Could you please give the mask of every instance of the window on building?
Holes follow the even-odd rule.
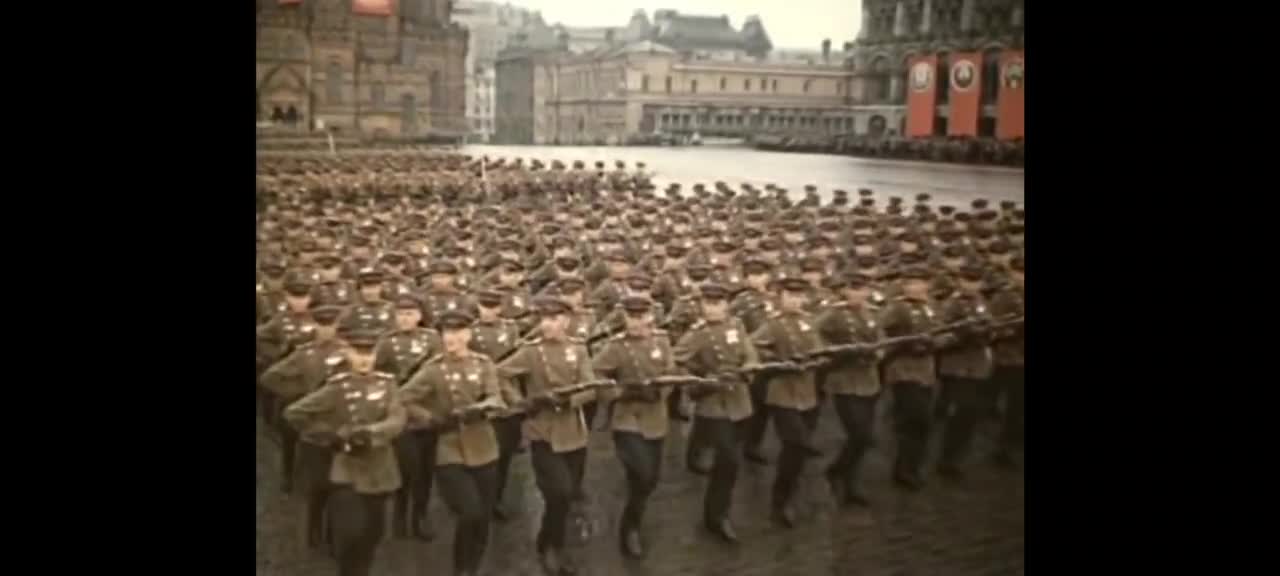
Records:
[[[937,61],[935,77],[936,102],[940,105],[949,103],[950,74],[949,55],[945,53],[940,53],[937,57]]]
[[[696,79],[690,81],[690,92],[693,93],[697,93],[698,84]]]
[[[669,94],[672,92],[672,79],[669,75],[665,79],[665,92]]]
[[[776,79],[772,81],[772,91],[777,93],[778,89],[778,82]]]
[[[803,92],[805,93],[809,93],[812,81],[813,80],[805,80],[803,84]]]
[[[649,75],[643,75],[641,80],[641,92],[648,92],[649,88]]]
[[[744,78],[743,83],[743,89],[744,91],[748,91],[750,90],[751,80],[748,78]]]
[[[999,65],[1000,54],[1000,50],[990,50],[983,54],[983,66],[981,82],[981,90],[980,101],[982,105],[993,105],[997,103],[1000,83],[1000,63]]]
[[[767,79],[762,77],[760,80],[760,89],[763,93],[763,91],[767,91]]]
[[[429,106],[434,110],[438,110],[445,107],[445,93],[443,83],[440,75],[438,71],[432,71],[429,76],[429,87],[430,91],[429,98]]]
[[[727,86],[727,80],[725,77],[721,77],[719,85],[719,90],[721,91],[725,91]]]
[[[842,82],[837,81],[837,94],[839,95],[843,95],[844,93],[844,83]]]
[[[416,53],[416,45],[411,37],[403,37],[401,43],[401,60],[400,65],[408,67],[412,67],[414,64]]]
[[[872,61],[871,68],[871,73],[868,79],[868,87],[867,94],[871,103],[881,104],[886,103],[890,100],[890,70],[888,58],[882,55],[877,57]]]
[[[329,103],[341,103],[342,97],[343,72],[341,64],[336,61],[331,61],[328,65],[326,72],[326,101]]]
[[[371,86],[371,97],[372,103],[376,106],[380,106],[384,103],[385,97],[385,88],[383,84],[379,83],[373,83]]]

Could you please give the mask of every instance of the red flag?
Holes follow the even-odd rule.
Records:
[[[978,120],[980,108],[981,78],[980,55],[976,53],[956,53],[951,56],[949,98],[950,110],[948,122],[948,134],[956,136],[977,136]]]
[[[353,13],[359,14],[372,15],[389,16],[393,14],[393,0],[352,0]]]
[[[1023,138],[1025,133],[1024,116],[1024,56],[1022,51],[1002,53],[1000,61],[1000,85],[997,108],[996,134],[998,139],[1009,140]]]
[[[932,135],[933,131],[936,101],[936,55],[913,58],[909,64],[906,137],[926,137]]]

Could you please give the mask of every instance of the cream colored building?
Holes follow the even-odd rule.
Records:
[[[511,50],[499,57],[497,68],[497,141],[507,143],[552,144],[620,144],[641,135],[658,133],[732,137],[773,132],[835,134],[853,130],[854,118],[848,99],[852,71],[838,63],[814,64],[772,61],[735,53],[712,60],[692,51],[679,52],[661,43],[646,40],[578,55],[559,48]]]

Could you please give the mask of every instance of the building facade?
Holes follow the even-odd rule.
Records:
[[[859,134],[895,136],[907,133],[909,77],[912,62],[923,57],[935,57],[932,86],[936,89],[933,129],[936,136],[947,135],[947,121],[952,112],[949,100],[950,63],[954,54],[977,54],[980,59],[980,103],[977,136],[994,137],[998,132],[1000,86],[1002,74],[1001,63],[1015,53],[1020,63],[1024,39],[1023,0],[862,0],[862,24],[848,63],[852,73],[851,93]]]
[[[467,53],[464,65],[465,75],[465,108],[470,141],[489,142],[495,129],[496,77],[495,67],[497,54],[506,48],[517,32],[542,25],[541,13],[505,4],[481,1],[459,0],[453,4],[452,20],[466,28],[469,32]]]
[[[511,47],[499,57],[497,67],[498,108],[496,141],[506,143],[539,144],[623,144],[647,135],[668,134],[738,137],[772,132],[794,134],[837,134],[852,130],[856,118],[849,106],[852,71],[841,61],[815,62],[767,58],[771,45],[758,18],[748,19],[741,32],[731,29],[727,17],[684,16],[663,9],[650,24],[639,11],[627,27],[614,29],[606,45],[580,52],[573,51],[566,33],[553,45]]]
[[[298,130],[334,129],[366,136],[393,138],[456,137],[466,129],[464,114],[464,62],[468,38],[466,30],[450,21],[450,0],[357,0],[354,6],[351,0],[257,0],[257,108],[259,121],[284,117]]]

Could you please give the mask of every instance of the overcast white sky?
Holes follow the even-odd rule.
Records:
[[[739,30],[743,21],[749,15],[758,15],[776,48],[820,49],[823,38],[831,38],[833,50],[839,50],[844,42],[853,40],[860,25],[860,1],[846,0],[509,0],[510,4],[540,11],[548,24],[559,22],[571,26],[625,26],[635,9],[644,9],[651,19],[657,9],[673,9],[683,14],[716,16],[724,14],[729,16],[730,24]]]

